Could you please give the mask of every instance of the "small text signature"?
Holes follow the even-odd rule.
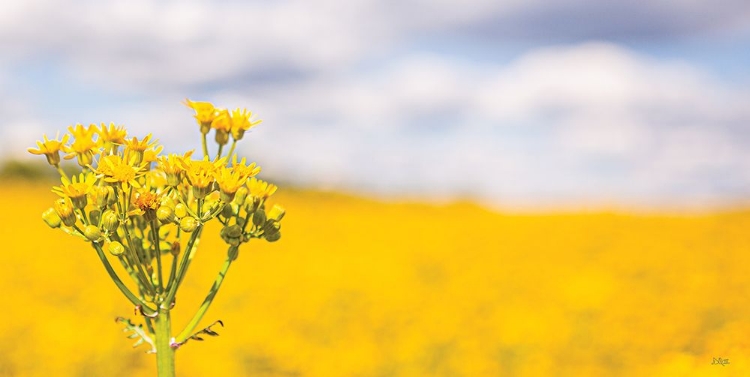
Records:
[[[729,364],[730,364],[729,359],[719,358],[713,358],[712,365],[718,365],[725,366]]]

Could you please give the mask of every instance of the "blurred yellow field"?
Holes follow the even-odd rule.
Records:
[[[220,337],[187,343],[177,354],[178,376],[625,376],[750,375],[750,218],[749,212],[686,216],[609,214],[503,215],[470,204],[436,205],[379,202],[339,195],[281,190],[276,199],[287,208],[282,240],[276,243],[254,242],[244,246],[204,324],[221,319]],[[137,320],[132,308],[114,287],[93,251],[84,242],[47,227],[39,217],[55,198],[46,185],[6,184],[0,189],[3,249],[0,267],[0,288],[4,294],[0,340],[0,376],[154,376],[154,357],[144,347],[134,348],[113,318],[122,315]],[[203,298],[225,255],[226,246],[209,228],[177,302],[174,325],[179,331]],[[730,361],[727,365],[714,364],[717,359]]]

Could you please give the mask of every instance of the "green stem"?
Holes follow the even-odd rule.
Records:
[[[216,160],[219,160],[221,157],[222,156],[223,144],[220,144],[218,148],[218,152],[217,155]]]
[[[233,140],[231,147],[227,155],[230,160],[232,155],[233,154],[236,147],[237,141],[235,140]]]
[[[158,220],[151,220],[151,225],[153,241],[152,244],[156,259],[157,263],[157,275],[158,281],[157,289],[160,293],[164,290],[163,281],[162,266],[161,255],[161,251],[159,245],[160,241],[159,237],[158,224]]]
[[[184,342],[191,334],[195,329],[209,308],[218,292],[230,266],[232,265],[233,258],[229,256],[224,263],[207,295],[199,309],[191,320],[182,331],[177,336],[175,340],[178,344]],[[231,249],[234,248],[235,254],[237,247],[233,247],[229,249],[231,255],[233,251]]]
[[[161,308],[155,320],[155,340],[157,364],[157,377],[175,377],[175,350],[171,346],[171,322],[169,308]]]
[[[173,280],[170,281],[167,290],[167,294],[163,302],[169,307],[174,299],[177,290],[181,282],[184,278],[187,269],[190,263],[193,258],[199,242],[200,235],[203,229],[203,225],[202,223],[194,230],[192,234],[180,263],[179,269]]]
[[[64,170],[61,168],[59,164],[57,164],[53,166],[57,167],[56,168],[61,177],[66,177],[64,178],[68,179],[68,177]]]
[[[149,307],[146,303],[141,300],[130,291],[121,280],[112,267],[103,251],[101,247],[98,243],[92,243],[92,246],[96,249],[97,253],[105,268],[108,273],[117,286],[120,290],[134,305],[142,307],[144,313],[148,315],[152,314],[156,311]]]
[[[207,136],[206,134],[202,134],[202,147],[204,155],[204,158],[209,157],[209,154],[207,144]]]

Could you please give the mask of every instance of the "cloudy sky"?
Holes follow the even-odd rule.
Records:
[[[265,121],[250,134],[241,151],[263,165],[265,177],[293,184],[391,197],[472,198],[505,208],[614,205],[716,205],[750,200],[750,4],[747,0],[575,1],[408,0],[404,1],[342,0],[306,1],[184,1],[9,0],[0,9],[0,156],[19,157],[44,133],[52,135],[72,124],[110,122],[126,125],[133,135],[151,132],[172,151],[200,146],[190,111],[179,103],[185,98],[212,101],[223,107],[247,107]]]

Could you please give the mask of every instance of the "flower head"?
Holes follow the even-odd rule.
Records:
[[[125,139],[124,143],[126,147],[125,152],[125,159],[128,160],[135,159],[135,164],[140,164],[144,160],[144,156],[145,152],[148,148],[153,147],[156,143],[156,141],[151,141],[152,134],[149,134],[140,140],[136,136],[129,140]]]
[[[45,134],[43,137],[44,141],[37,141],[38,149],[28,148],[28,152],[37,155],[45,154],[47,161],[50,165],[56,166],[60,163],[60,156],[59,152],[67,141],[70,135],[65,134],[61,140],[55,140],[58,139],[49,140]]]
[[[258,174],[261,170],[261,168],[257,166],[255,162],[254,162],[247,166],[247,161],[244,156],[238,163],[237,159],[237,155],[234,155],[232,166],[231,170],[237,174],[244,175],[248,178],[252,177]]]
[[[170,154],[167,156],[162,156],[157,159],[159,168],[166,174],[168,183],[171,186],[178,186],[182,180],[182,174],[186,168],[186,161],[190,161],[189,159],[193,152],[192,150],[187,152],[182,156],[175,154]]]
[[[233,110],[230,117],[231,121],[231,133],[234,140],[241,140],[243,137],[246,131],[262,122],[262,120],[251,120],[252,113],[246,109],[238,109]]]
[[[160,199],[159,195],[150,191],[145,190],[138,193],[136,198],[133,204],[135,205],[137,214],[143,215],[149,221],[154,220],[156,215],[156,211],[160,206]]]
[[[141,186],[137,179],[143,174],[145,168],[145,164],[137,164],[135,160],[126,161],[118,155],[111,155],[102,157],[96,170],[96,173],[103,177],[105,182],[114,183],[118,183],[122,185],[123,190],[127,190],[131,186],[140,188]]]
[[[61,177],[62,185],[53,187],[52,191],[64,198],[66,197],[71,199],[73,204],[77,208],[84,208],[87,203],[87,196],[91,191],[97,179],[95,175],[90,173],[82,173],[78,176],[73,176],[72,181],[65,176]]]
[[[193,101],[186,99],[184,104],[196,111],[195,118],[200,126],[200,132],[205,135],[210,131],[211,125],[213,121],[217,114],[217,111],[213,104],[209,102],[203,102]]]
[[[231,115],[229,111],[225,109],[217,109],[217,115],[211,123],[211,127],[216,130],[215,141],[220,145],[224,145],[228,143],[229,137],[232,127],[232,122]]]
[[[77,156],[77,160],[80,166],[89,166],[93,161],[93,156],[99,153],[97,146],[97,142],[94,141],[93,138],[97,131],[95,126],[91,125],[85,129],[81,124],[77,124],[75,127],[71,126],[68,129],[75,139],[73,143],[69,146],[65,146],[64,150],[70,153],[64,157],[67,159],[71,159]]]
[[[217,171],[222,168],[226,161],[226,157],[212,162],[206,157],[202,160],[197,161],[189,160],[183,160],[183,164],[185,167],[187,177],[193,189],[194,192],[198,198],[204,198],[207,194],[211,192],[211,186],[215,181]]]
[[[253,177],[248,183],[249,190],[252,197],[258,198],[264,200],[266,199],[276,192],[277,186]]]
[[[113,151],[117,145],[121,145],[125,143],[125,138],[127,134],[126,129],[122,126],[117,126],[112,122],[108,127],[105,123],[101,123],[101,127],[95,130],[99,136],[98,144],[106,150]]]

